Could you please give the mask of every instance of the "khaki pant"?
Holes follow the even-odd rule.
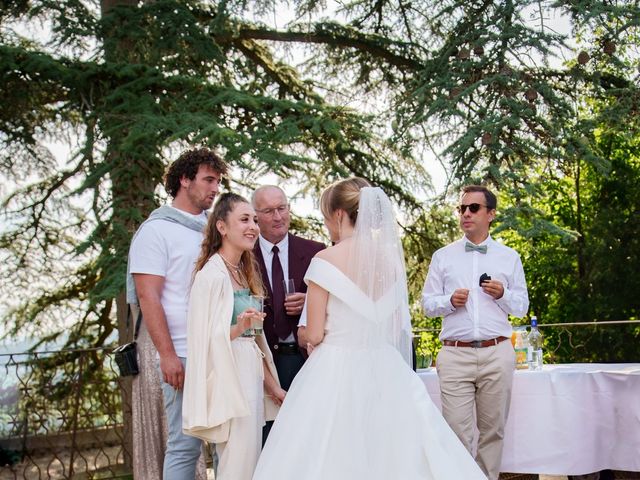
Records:
[[[474,430],[474,407],[479,433],[476,461],[480,467],[491,480],[497,480],[500,472],[503,446],[504,429],[509,409],[515,363],[515,354],[511,343],[507,340],[494,346],[481,348],[461,347],[443,347],[437,358],[437,369],[440,385],[443,416],[468,450],[472,453]]]

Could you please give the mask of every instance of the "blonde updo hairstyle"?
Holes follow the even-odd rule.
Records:
[[[357,219],[360,196],[360,190],[365,187],[370,187],[371,185],[368,181],[360,177],[352,177],[334,183],[329,186],[322,192],[320,200],[320,208],[322,213],[325,218],[331,218],[334,213],[340,209],[345,211],[353,226]]]

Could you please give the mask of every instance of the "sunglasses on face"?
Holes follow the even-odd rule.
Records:
[[[488,209],[490,208],[486,205],[484,205],[477,203],[473,203],[469,204],[463,204],[459,205],[456,209],[460,214],[464,214],[466,212],[467,208],[469,209],[471,213],[477,213],[481,207],[485,207]]]

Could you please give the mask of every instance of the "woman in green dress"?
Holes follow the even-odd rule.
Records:
[[[261,449],[262,427],[266,420],[272,420],[286,393],[280,386],[269,348],[260,327],[264,315],[259,307],[263,289],[260,274],[253,255],[253,249],[259,233],[255,211],[248,201],[237,194],[227,193],[220,196],[209,218],[201,253],[196,265],[189,303],[187,340],[188,352],[183,409],[183,428],[184,432],[214,443],[219,461],[216,480],[250,480]]]

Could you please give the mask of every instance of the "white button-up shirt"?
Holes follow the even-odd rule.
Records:
[[[272,250],[274,245],[277,245],[279,250],[278,254],[283,271],[284,279],[288,278],[288,235],[286,235],[281,241],[276,244],[270,242],[260,235],[258,238],[260,248],[262,253],[270,285],[273,287],[272,274],[272,263],[274,254]]]
[[[284,279],[288,279],[288,257],[288,241],[289,237],[287,234],[278,244],[273,244],[260,235],[259,236],[258,241],[264,261],[270,285],[273,290],[272,267],[272,263],[274,254],[272,250],[274,245],[277,245],[279,250],[278,254],[283,271]],[[292,332],[286,339],[279,339],[282,341],[288,343],[295,343],[295,338]]]
[[[422,302],[425,313],[430,317],[443,317],[440,339],[468,341],[492,339],[501,336],[510,337],[512,328],[508,320],[508,314],[521,318],[527,313],[529,304],[527,288],[522,263],[518,254],[515,250],[495,241],[490,236],[480,245],[487,245],[487,254],[474,251],[465,252],[466,236],[434,252],[423,291]],[[484,272],[494,280],[500,280],[504,287],[504,295],[498,300],[483,292],[479,284],[479,278]],[[454,308],[450,300],[454,291],[460,288],[470,289],[466,306]]]

